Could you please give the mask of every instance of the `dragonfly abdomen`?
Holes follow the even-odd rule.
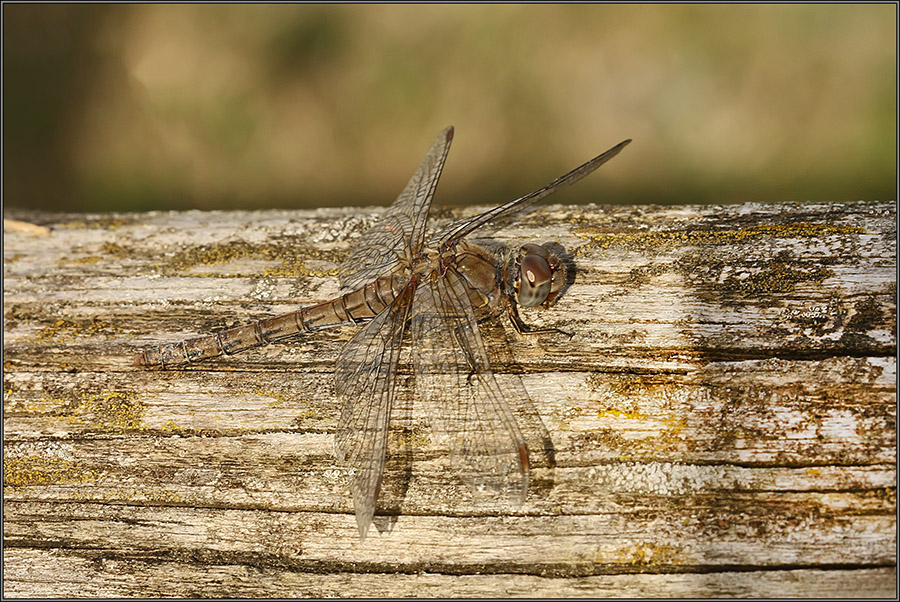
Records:
[[[390,304],[402,289],[403,283],[396,277],[388,276],[379,278],[365,286],[323,303],[303,308],[296,311],[225,330],[214,334],[164,345],[143,352],[135,358],[135,364],[140,367],[151,368],[163,368],[197,362],[225,355],[230,355],[261,346],[304,332],[310,332],[350,323],[359,323],[369,321]]]

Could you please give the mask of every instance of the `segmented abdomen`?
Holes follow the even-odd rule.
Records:
[[[401,279],[391,276],[386,276],[330,301],[213,334],[157,347],[143,352],[135,358],[135,365],[147,368],[163,368],[196,362],[224,355],[230,355],[292,336],[304,332],[310,332],[349,323],[367,322],[389,305],[402,289],[404,283]]]

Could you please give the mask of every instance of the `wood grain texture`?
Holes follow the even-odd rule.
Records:
[[[535,404],[518,410],[532,437],[549,436],[553,452],[536,453],[530,493],[521,507],[475,495],[456,478],[405,387],[401,402],[413,408],[396,439],[376,526],[360,544],[345,474],[334,460],[333,433],[340,410],[331,383],[337,352],[355,331],[351,326],[172,371],[142,371],[132,367],[133,354],[150,345],[180,340],[326,300],[339,293],[334,269],[357,237],[381,212],[348,210],[70,215],[15,213],[4,234],[4,594],[11,596],[893,596],[896,589],[896,208],[893,202],[843,204],[750,204],[715,207],[540,207],[489,234],[500,243],[557,241],[569,254],[576,279],[550,311],[522,310],[526,323],[563,329],[567,334],[518,335],[500,321],[483,330],[501,380],[520,377]],[[438,225],[475,210],[437,211]]]

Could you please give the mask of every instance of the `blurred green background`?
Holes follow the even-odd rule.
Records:
[[[895,198],[897,131],[896,5],[239,5],[3,5],[3,189],[6,206],[68,210],[223,209],[388,204],[404,186],[440,129],[455,124],[456,137],[436,199],[436,204],[488,204],[506,201],[541,185],[629,136],[635,142],[596,175],[552,198],[559,203],[723,203],[753,201],[840,201]]]

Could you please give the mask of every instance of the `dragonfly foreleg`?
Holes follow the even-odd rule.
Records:
[[[546,334],[553,333],[564,334],[570,336],[572,334],[554,327],[550,328],[534,328],[529,326],[522,321],[518,313],[516,304],[512,302],[506,302],[507,314],[511,322],[517,333],[527,335]]]

